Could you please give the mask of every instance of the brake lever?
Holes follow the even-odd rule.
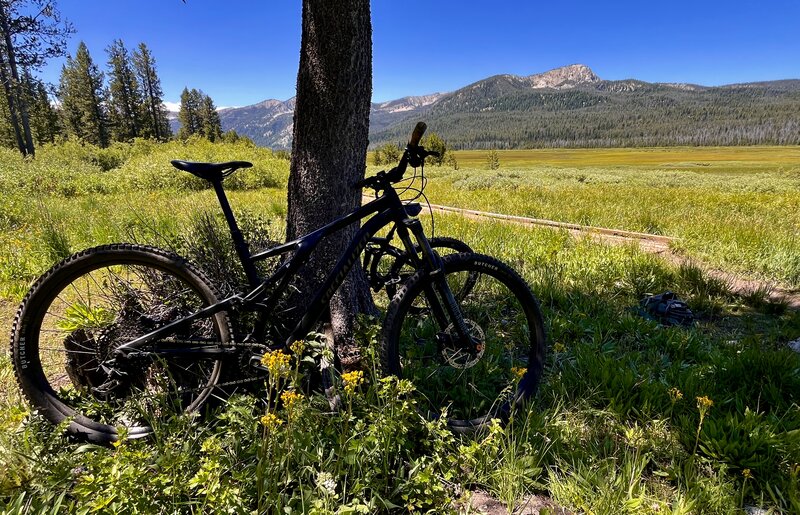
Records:
[[[413,153],[409,155],[409,159],[408,164],[414,168],[416,168],[423,164],[425,159],[428,157],[434,157],[438,158],[442,155],[436,151],[427,151],[423,146],[418,146]]]
[[[413,152],[409,152],[408,163],[412,168],[416,168],[423,164],[425,158],[428,155],[426,150],[422,146],[418,146],[413,149]]]

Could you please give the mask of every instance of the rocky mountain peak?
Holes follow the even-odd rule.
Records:
[[[575,64],[553,69],[544,73],[536,74],[526,77],[533,88],[543,88],[566,89],[574,87],[579,85],[595,83],[602,80],[587,66],[582,64]]]
[[[409,96],[394,100],[377,103],[372,104],[372,111],[384,111],[392,113],[406,111],[411,111],[431,104],[435,102],[444,95],[440,93],[417,96]]]

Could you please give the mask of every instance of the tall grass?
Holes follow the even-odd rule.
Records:
[[[236,160],[251,160],[255,166],[230,177],[224,182],[239,212],[254,210],[271,216],[283,213],[285,200],[284,189],[288,175],[288,162],[273,155],[271,151],[243,143],[215,145],[201,138],[162,144],[140,139],[132,144],[115,144],[105,149],[72,141],[57,145],[44,145],[35,160],[25,160],[12,152],[0,153],[0,186],[3,208],[0,215],[0,295],[19,299],[31,281],[54,263],[73,252],[96,244],[143,239],[159,242],[158,235],[173,237],[201,210],[215,210],[215,197],[207,182],[173,168],[168,162],[173,159],[218,162]]]
[[[800,287],[800,157],[777,157],[771,165],[760,152],[760,161],[753,163],[718,162],[706,167],[684,162],[635,165],[629,162],[607,166],[542,165],[508,166],[495,170],[462,167],[458,170],[429,167],[425,173],[431,180],[426,192],[433,203],[590,225],[623,229],[677,237],[675,250],[719,268]]]
[[[496,255],[520,271],[542,302],[550,343],[546,374],[537,398],[508,425],[470,436],[458,436],[420,417],[404,392],[413,385],[382,379],[375,369],[374,346],[379,323],[365,320],[357,338],[363,346],[365,381],[351,388],[343,411],[332,415],[324,396],[303,396],[298,417],[284,404],[267,403],[267,396],[240,395],[205,420],[177,415],[157,428],[154,439],[127,442],[109,450],[70,441],[31,412],[17,391],[9,359],[0,354],[0,502],[8,513],[55,512],[247,512],[285,509],[312,513],[435,512],[464,511],[470,491],[485,490],[512,509],[523,507],[531,495],[548,496],[551,502],[581,513],[733,513],[748,504],[790,513],[800,511],[800,356],[786,348],[786,342],[800,337],[800,314],[772,307],[756,295],[748,298],[733,296],[725,284],[691,266],[675,267],[632,246],[607,246],[554,231],[470,220],[454,215],[436,215],[436,232],[461,238],[478,251]],[[60,159],[72,168],[51,185],[26,183],[25,170],[47,174],[44,149],[35,163],[16,161],[0,179],[28,184],[4,196],[0,252],[1,312],[9,326],[12,301],[18,301],[32,279],[65,253],[96,244],[129,239],[176,248],[200,261],[226,252],[201,246],[217,240],[208,235],[223,226],[212,192],[196,186],[189,175],[169,169],[169,158],[256,160],[255,177],[268,177],[277,186],[250,190],[249,170],[237,172],[242,187],[231,192],[231,202],[247,231],[267,242],[284,234],[286,163],[261,150],[194,142],[142,150],[143,142],[117,149],[103,167],[95,162],[98,150],[66,146]],[[520,191],[543,189],[546,182],[556,198],[567,199],[567,192],[597,200],[614,197],[606,172],[594,171],[583,180],[557,178],[552,170],[505,178],[521,183],[505,190],[509,209],[526,198]],[[635,313],[640,297],[668,289],[678,292],[698,315],[698,323],[690,329],[661,327]],[[470,195],[451,186],[466,178],[436,169],[430,192],[467,203]],[[694,212],[702,214],[713,191],[725,191],[724,179],[702,187]],[[765,212],[776,215],[795,199],[784,183],[785,203],[761,196]],[[618,172],[634,191],[647,192],[647,179],[631,171]],[[667,215],[653,218],[667,229],[682,226]],[[283,423],[260,422],[268,412]],[[702,397],[714,403],[700,412]],[[106,184],[109,190],[92,189],[89,184]],[[594,180],[599,190],[582,188]],[[591,216],[607,216],[597,207]],[[622,209],[618,219],[634,214]],[[559,181],[572,185],[559,191]]]
[[[236,174],[225,183],[229,189],[249,189],[284,186],[288,172],[287,161],[275,157],[269,149],[259,148],[245,142],[229,144],[215,144],[203,139],[190,138],[186,141],[174,141],[159,144],[149,140],[137,140],[132,144],[116,143],[107,148],[100,148],[72,140],[56,145],[44,145],[39,149],[36,160],[27,160],[7,149],[0,150],[0,191],[7,195],[15,192],[30,196],[39,194],[72,197],[95,193],[104,194],[168,189],[173,190],[199,190],[209,188],[208,183],[189,174],[175,170],[168,163],[173,159],[219,162],[233,160],[250,160],[256,165],[245,174]]]

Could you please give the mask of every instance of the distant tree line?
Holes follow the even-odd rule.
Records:
[[[0,0],[0,79],[3,89],[0,111],[4,123],[0,123],[0,144],[18,148],[23,155],[35,155],[35,141],[48,140],[56,122],[45,85],[32,75],[41,68],[48,59],[64,55],[67,38],[75,31],[72,25],[62,19],[54,1],[46,0]]]
[[[144,42],[130,52],[122,40],[115,40],[106,49],[107,60],[105,74],[93,60],[85,43],[81,41],[74,56],[68,54],[57,86],[49,86],[34,76],[50,58],[66,55],[66,41],[75,31],[70,23],[62,19],[54,0],[0,0],[0,82],[3,88],[0,98],[0,145],[19,149],[23,155],[35,155],[35,146],[69,137],[104,147],[115,141],[130,141],[137,137],[164,141],[170,139],[172,135],[154,57]],[[241,138],[235,133],[223,135],[218,114],[210,97],[195,89],[185,89],[181,97],[180,119],[183,124],[179,137],[187,137],[196,134],[214,141],[221,138],[231,142]]]
[[[163,94],[152,54],[145,43],[140,43],[132,53],[128,51],[122,40],[116,40],[106,50],[108,58],[106,73],[102,72],[92,58],[85,43],[80,43],[74,56],[69,55],[62,69],[58,86],[53,89],[32,76],[28,68],[24,70],[14,88],[15,96],[6,95],[0,104],[0,145],[17,147],[26,155],[34,154],[34,145],[54,142],[60,138],[71,137],[103,147],[114,141],[129,141],[138,137],[165,141],[172,136],[162,98]],[[25,133],[30,130],[30,139],[26,142]]]
[[[619,84],[617,89],[527,90],[486,97],[466,94],[453,95],[438,102],[427,113],[414,113],[414,119],[424,119],[447,139],[452,149],[491,149],[551,147],[626,147],[692,145],[800,145],[800,89],[788,83],[779,87],[744,85],[686,91],[667,86],[638,83],[624,90]],[[370,137],[377,145],[401,139],[410,121],[402,120]]]

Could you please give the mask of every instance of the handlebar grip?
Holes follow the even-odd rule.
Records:
[[[417,147],[423,135],[427,128],[427,125],[423,122],[418,122],[415,127],[408,144],[409,147]]]

